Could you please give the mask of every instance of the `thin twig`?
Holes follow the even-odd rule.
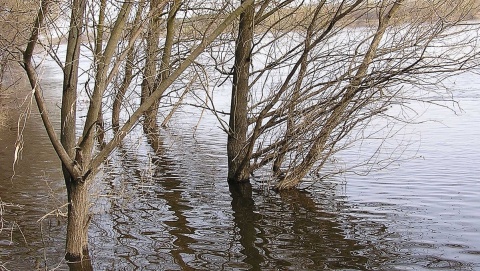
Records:
[[[61,213],[60,209],[69,205],[68,201],[67,203],[66,203],[58,208],[51,211],[43,216],[39,219],[38,218],[37,223],[41,222],[42,221],[49,216],[55,213],[56,213],[57,218],[58,216],[62,216],[64,217],[66,216],[62,211]]]

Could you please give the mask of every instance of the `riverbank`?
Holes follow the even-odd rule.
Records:
[[[16,129],[16,124],[21,111],[24,106],[25,100],[30,93],[30,89],[27,81],[25,77],[24,72],[17,63],[11,63],[6,69],[1,82],[0,89],[0,127],[8,127],[11,129]]]

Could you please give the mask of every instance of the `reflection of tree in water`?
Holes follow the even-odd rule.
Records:
[[[342,206],[336,206],[338,209],[331,212],[326,211],[316,204],[308,193],[297,191],[289,191],[280,194],[283,204],[282,208],[286,209],[287,216],[281,216],[284,221],[283,231],[277,234],[278,238],[272,245],[272,249],[284,255],[276,255],[276,257],[285,257],[291,259],[300,258],[304,259],[299,263],[296,263],[303,269],[313,269],[316,267],[321,267],[330,269],[343,268],[362,269],[366,267],[368,258],[362,255],[356,255],[356,252],[366,248],[356,240],[348,238],[343,230],[343,224],[348,224],[348,221],[341,221],[338,215],[341,211]],[[296,246],[305,248],[300,251],[293,250]],[[335,204],[333,198],[331,203]]]
[[[153,160],[156,169],[155,176],[160,178],[158,184],[167,192],[161,197],[165,200],[167,205],[170,206],[169,210],[173,212],[173,219],[165,220],[164,222],[169,228],[168,232],[177,239],[173,242],[174,247],[169,251],[177,264],[184,270],[192,270],[184,261],[182,255],[188,254],[193,255],[194,251],[188,247],[189,245],[197,241],[187,235],[194,233],[195,229],[188,225],[187,217],[183,213],[194,208],[194,207],[188,205],[189,202],[182,197],[182,191],[186,189],[182,184],[182,182],[178,176],[172,173],[173,161],[167,158],[163,153],[163,146],[158,135],[149,137],[149,142],[153,149],[155,150],[156,156]]]
[[[251,187],[247,186],[231,187],[233,215],[238,235],[237,240],[243,248],[240,252],[245,255],[244,262],[249,264],[252,270],[273,270],[277,269],[302,270],[347,269],[363,270],[374,268],[380,268],[397,257],[394,246],[388,246],[387,242],[381,239],[386,236],[386,227],[380,223],[369,222],[368,229],[350,219],[345,215],[341,215],[349,207],[335,199],[335,189],[331,187],[315,196],[322,199],[322,203],[316,203],[311,195],[306,192],[295,190],[280,193],[278,197],[271,195],[262,196],[261,192],[253,196],[260,203],[255,204],[252,198]],[[354,232],[363,230],[367,231],[369,236],[363,236],[364,239],[357,239]]]
[[[124,268],[140,270],[150,269],[155,271],[161,266],[168,269],[172,266],[179,266],[184,270],[190,270],[181,256],[193,252],[188,245],[196,241],[187,235],[195,230],[187,225],[187,219],[182,213],[193,208],[183,202],[181,193],[186,188],[180,186],[181,182],[178,177],[170,167],[173,167],[172,160],[163,156],[162,142],[159,137],[149,137],[148,142],[155,152],[146,156],[138,155],[137,146],[133,147],[126,144],[118,148],[116,160],[113,165],[117,168],[106,176],[108,186],[105,190],[110,192],[104,199],[100,199],[107,213],[93,220],[94,227],[97,232],[94,236],[95,242],[111,249],[111,254],[100,251],[92,253],[94,261],[101,265],[101,268]],[[104,243],[110,243],[107,247]]]
[[[341,198],[343,194],[333,185],[326,183],[319,185],[314,194],[294,190],[279,194],[270,194],[264,191],[252,190],[250,185],[226,187],[224,171],[213,170],[212,162],[197,150],[181,155],[162,152],[162,142],[150,139],[149,144],[156,152],[146,151],[145,155],[136,155],[140,152],[125,146],[118,151],[117,169],[106,177],[109,187],[104,191],[115,191],[104,203],[106,214],[94,216],[92,256],[95,269],[180,270],[264,270],[385,269],[401,255],[395,252],[402,248],[398,241],[390,241],[388,224],[373,220],[371,215],[360,216],[352,211],[348,201]],[[115,193],[124,195],[115,198]]]
[[[252,198],[252,186],[248,183],[243,183],[231,182],[229,185],[232,198],[233,221],[238,229],[239,237],[235,238],[234,240],[239,242],[243,249],[239,251],[246,257],[243,261],[249,265],[252,270],[260,270],[261,264],[265,261],[265,257],[259,252],[265,250],[262,248],[263,238],[261,243],[257,245],[257,235],[258,223],[262,219],[261,215],[255,212],[255,204]]]

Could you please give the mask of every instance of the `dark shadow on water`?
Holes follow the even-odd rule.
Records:
[[[327,193],[323,195],[328,202],[323,210],[323,205],[318,203],[310,193],[296,190],[291,190],[275,194],[263,191],[252,191],[252,186],[248,183],[229,183],[229,188],[232,198],[233,220],[239,236],[236,238],[242,247],[241,253],[246,257],[242,260],[250,266],[249,270],[281,270],[285,269],[300,270],[344,269],[361,270],[370,269],[372,264],[381,266],[382,259],[371,260],[375,257],[375,249],[349,235],[349,229],[355,229],[359,227],[355,222],[339,215],[344,207],[333,199],[336,193]],[[380,229],[384,229],[383,225],[375,225]],[[388,250],[382,253],[389,254]],[[258,201],[257,205],[253,198]]]
[[[254,188],[248,183],[226,183],[222,171],[209,170],[209,165],[204,156],[176,155],[165,149],[160,137],[147,139],[151,149],[141,157],[127,145],[119,148],[115,172],[107,182],[107,191],[123,191],[121,197],[108,199],[106,213],[95,218],[96,255],[92,255],[94,267],[98,269],[121,270],[344,270],[391,270],[398,256],[399,244],[391,241],[387,224],[382,221],[373,221],[371,214],[360,216],[352,212],[352,207],[334,184],[320,184],[313,193],[295,190],[278,193]],[[146,160],[150,176],[145,177]]]
[[[91,260],[84,260],[84,261],[76,263],[68,263],[69,270],[72,271],[92,271],[94,270],[92,265]]]
[[[181,180],[179,176],[173,173],[174,161],[166,157],[162,139],[160,135],[156,133],[147,136],[148,142],[154,151],[155,155],[152,159],[155,169],[154,177],[158,178],[157,184],[162,187],[165,191],[169,191],[169,193],[165,193],[163,197],[173,214],[174,219],[167,220],[163,222],[169,227],[169,234],[176,237],[173,243],[174,247],[170,251],[170,253],[182,270],[194,270],[185,263],[182,255],[193,255],[194,251],[189,246],[197,241],[187,235],[194,233],[195,229],[189,226],[187,218],[184,213],[194,208],[189,205],[189,202],[182,197],[182,191],[184,188]]]
[[[261,263],[265,261],[263,256],[259,251],[260,247],[256,244],[257,236],[257,228],[261,219],[261,215],[255,212],[255,203],[252,197],[252,187],[250,183],[229,182],[229,189],[232,199],[233,220],[236,226],[239,230],[239,243],[243,248],[240,252],[246,256],[244,262],[250,265],[252,270],[261,270]]]

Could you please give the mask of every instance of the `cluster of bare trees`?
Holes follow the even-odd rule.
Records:
[[[367,0],[307,1],[280,0],[202,1],[160,0],[119,2],[107,0],[95,1],[80,0],[63,1],[42,0],[26,45],[22,51],[23,57],[22,65],[26,72],[45,126],[53,147],[61,159],[69,201],[66,254],[68,260],[77,261],[88,255],[88,189],[98,169],[134,126],[140,122],[147,137],[156,137],[190,89],[210,83],[202,81],[201,73],[209,73],[208,77],[224,78],[221,83],[231,82],[232,90],[228,123],[222,123],[227,133],[228,181],[245,183],[255,171],[268,172],[276,182],[276,189],[293,189],[310,173],[319,173],[333,154],[353,141],[362,138],[361,134],[351,132],[367,125],[375,117],[389,117],[388,110],[392,105],[401,105],[410,99],[416,99],[411,90],[439,83],[444,76],[474,68],[477,58],[477,24],[469,21],[476,13],[474,0],[446,1]],[[61,121],[60,135],[56,133],[45,105],[35,55],[40,47],[54,58],[63,70]],[[81,124],[77,115],[79,95],[88,98],[87,114]],[[59,50],[61,43],[66,43],[66,54],[60,58]],[[164,107],[171,111],[164,120],[159,117]],[[90,62],[88,68],[79,64],[86,59]],[[215,107],[212,103],[209,109],[216,114]]]
[[[237,180],[248,179],[249,173],[266,166],[270,167],[274,177],[278,180],[277,189],[287,189],[297,186],[308,173],[318,172],[333,154],[344,147],[349,141],[366,138],[361,136],[354,138],[351,132],[367,124],[374,117],[388,117],[389,106],[406,103],[411,97],[409,90],[437,82],[446,75],[471,68],[476,63],[471,61],[476,55],[477,30],[474,24],[469,28],[465,20],[471,16],[473,2],[458,2],[448,4],[442,1],[423,2],[419,1],[379,1],[374,5],[368,5],[363,1],[338,1],[335,5],[328,1],[319,1],[316,5],[290,7],[274,22],[283,25],[279,30],[273,30],[275,25],[263,25],[260,19],[253,20],[253,27],[264,29],[270,27],[271,31],[258,33],[249,31],[240,18],[240,27],[234,68],[238,69],[233,78],[232,108],[230,118],[230,126],[229,145],[237,145],[237,151],[229,152],[229,160],[241,160],[230,164],[230,177]],[[248,34],[254,47],[244,49],[251,52],[246,56],[240,51]],[[252,70],[242,70],[242,62],[238,59],[253,59]],[[295,13],[301,13],[304,19],[301,25],[295,21]],[[282,74],[281,81],[267,82],[278,74]],[[459,53],[460,48],[466,49],[468,53]],[[245,107],[249,94],[251,103]],[[235,81],[235,75],[245,83]],[[470,34],[459,34],[468,30]],[[435,80],[427,80],[432,75]]]

